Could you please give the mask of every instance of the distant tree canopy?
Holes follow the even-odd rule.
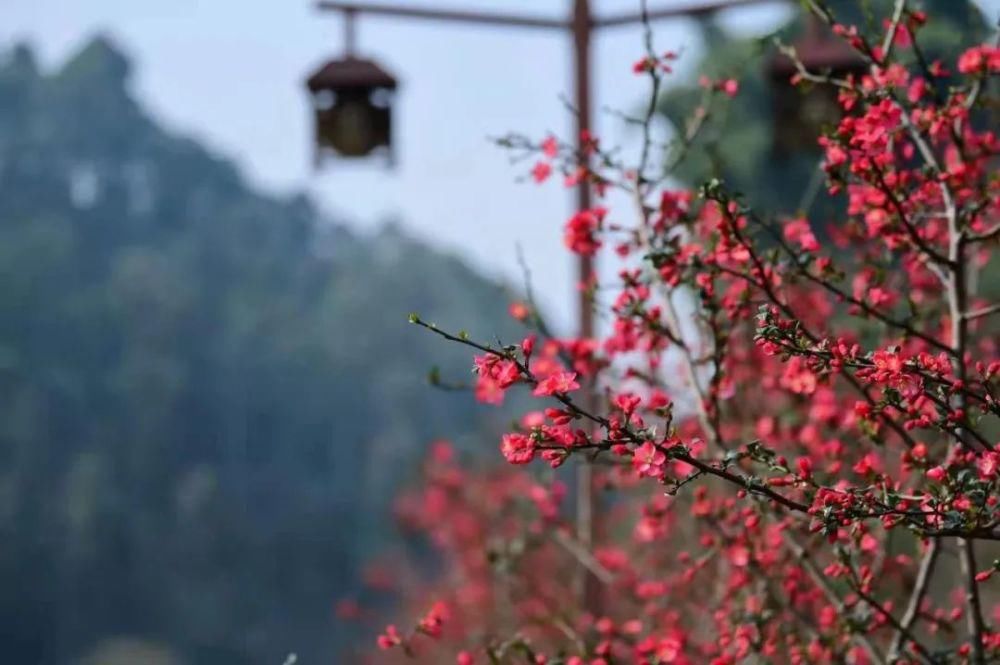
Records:
[[[409,310],[443,323],[476,322],[482,334],[510,333],[503,291],[452,257],[438,254],[390,227],[369,240],[322,219],[304,198],[279,199],[253,192],[230,163],[157,126],[128,90],[129,61],[105,39],[96,39],[54,74],[40,73],[30,49],[18,45],[0,59],[0,529],[0,649],[5,661],[46,665],[102,660],[101,653],[155,653],[159,662],[222,665],[278,664],[293,650],[307,662],[331,662],[348,636],[334,628],[331,610],[338,596],[358,592],[359,560],[389,531],[388,508],[394,485],[411,474],[417,448],[435,436],[463,437],[488,423],[469,397],[425,390],[426,358],[433,357],[447,376],[467,372],[467,359],[406,325]]]
[[[702,96],[696,83],[700,74],[712,79],[735,78],[740,81],[740,91],[733,103],[727,105],[726,117],[713,119],[710,130],[698,138],[692,151],[678,170],[678,175],[688,183],[697,185],[712,177],[720,177],[763,209],[791,213],[812,202],[811,191],[821,185],[822,179],[818,166],[821,153],[818,146],[781,155],[773,151],[774,137],[773,89],[766,70],[769,57],[776,52],[772,39],[776,37],[790,45],[804,30],[803,14],[796,12],[791,20],[772,35],[759,39],[735,39],[710,18],[700,23],[706,55],[697,66],[694,81],[671,88],[660,99],[660,111],[674,129],[683,132],[684,124]],[[920,43],[930,59],[940,58],[953,63],[960,45],[985,40],[989,27],[980,10],[970,0],[924,0],[923,7],[931,18],[927,27],[920,32]],[[877,34],[883,27],[875,24],[875,17],[885,16],[892,0],[830,0],[825,3],[840,21],[855,25],[869,33]],[[822,216],[833,210],[813,210]]]

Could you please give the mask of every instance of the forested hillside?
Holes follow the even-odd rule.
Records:
[[[293,650],[307,663],[330,663],[349,635],[339,633],[332,618],[335,599],[356,592],[360,559],[392,530],[387,511],[395,485],[409,474],[424,442],[439,435],[457,438],[490,425],[468,395],[428,390],[424,381],[431,357],[448,377],[466,377],[468,355],[406,325],[409,311],[454,327],[475,322],[481,337],[509,331],[503,291],[462,264],[390,229],[362,238],[321,217],[305,198],[278,199],[255,193],[231,163],[159,127],[130,93],[129,61],[106,40],[97,39],[55,73],[40,72],[30,49],[16,46],[0,58],[0,511],[0,649],[4,662],[34,664],[141,662],[225,665],[279,663]]]

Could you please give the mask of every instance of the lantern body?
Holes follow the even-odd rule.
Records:
[[[776,54],[769,62],[769,76],[772,86],[774,151],[778,156],[818,150],[816,140],[825,128],[835,126],[843,115],[834,86],[810,84],[803,89],[792,84],[791,79],[797,73],[796,65],[788,55]],[[862,75],[866,69],[865,63],[852,48],[821,25],[815,17],[808,16],[804,35],[793,44],[797,56],[808,72],[840,79],[852,75]]]
[[[347,158],[362,158],[377,152],[384,152],[391,159],[391,104],[397,84],[396,79],[373,61],[354,57],[347,57],[326,63],[308,79],[307,86],[311,94],[315,127],[316,162],[319,167],[328,156]]]

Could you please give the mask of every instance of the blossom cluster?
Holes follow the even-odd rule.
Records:
[[[840,23],[825,9],[818,15],[868,63],[867,73],[840,78],[799,68],[797,82],[836,87],[843,118],[820,138],[828,195],[844,204],[836,220],[773,217],[754,209],[718,179],[691,191],[666,188],[666,178],[652,176],[645,144],[639,164],[625,164],[588,134],[583,155],[543,140],[534,179],[542,183],[558,162],[573,186],[586,181],[600,193],[623,188],[637,204],[631,226],[603,206],[577,212],[564,226],[568,251],[587,258],[610,246],[623,263],[615,281],[583,286],[606,297],[606,327],[597,338],[557,338],[540,326],[509,347],[479,343],[412,318],[441,336],[473,348],[477,398],[498,404],[510,390],[526,390],[536,402],[498,442],[502,457],[517,468],[484,472],[462,470],[451,454],[431,460],[426,488],[406,504],[407,523],[431,536],[451,564],[441,588],[449,607],[421,620],[409,638],[387,628],[378,645],[436,662],[570,665],[792,663],[1000,663],[1000,549],[1000,304],[980,295],[984,275],[997,275],[1000,238],[1000,137],[981,117],[1000,67],[1000,50],[990,45],[972,45],[952,63],[929,60],[920,48],[927,17],[898,1],[880,36]],[[557,469],[577,462],[592,468],[594,522],[583,531],[563,504],[586,493],[582,486],[568,492]],[[669,73],[669,58],[650,52],[633,70],[654,80]],[[448,616],[456,617],[454,630],[425,654],[413,644],[440,638]],[[725,80],[705,87],[734,95],[739,85]],[[532,307],[520,304],[511,312],[530,325]],[[697,110],[695,131],[710,114]]]

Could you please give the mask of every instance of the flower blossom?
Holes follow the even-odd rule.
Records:
[[[533,396],[550,396],[558,393],[563,394],[579,389],[580,385],[576,380],[577,376],[577,372],[558,372],[547,377],[538,382],[533,392]]]
[[[659,477],[662,475],[662,469],[666,461],[666,455],[654,442],[647,441],[636,448],[633,452],[632,466],[640,476]]]

